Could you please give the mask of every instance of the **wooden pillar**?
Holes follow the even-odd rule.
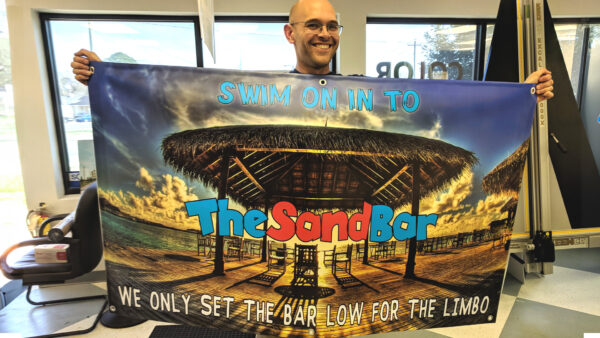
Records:
[[[200,232],[196,232],[197,236],[196,242],[197,244],[197,255],[200,256],[200,245],[199,245],[201,233]]]
[[[368,249],[369,243],[368,238],[369,234],[367,232],[367,239],[364,240],[363,258],[363,264],[369,264],[368,259]],[[361,225],[362,227],[362,224]]]
[[[363,255],[363,259],[362,263],[366,265],[367,264],[369,264],[368,258],[369,248],[369,235],[370,229],[367,229],[367,236],[365,240],[364,241]],[[368,203],[373,204],[372,201],[368,201]],[[361,224],[361,227],[366,225]]]
[[[224,260],[223,255],[224,247],[223,238],[220,234],[219,230],[219,219],[217,213],[216,235],[215,254],[213,275],[225,275],[224,270]],[[218,200],[226,198],[227,187],[227,183],[229,175],[229,164],[231,156],[231,151],[227,149],[223,152],[221,161],[222,163],[220,174],[220,178],[218,190]]]
[[[269,197],[266,193],[265,195],[264,212],[267,217],[267,218],[264,223],[264,226],[265,234],[263,237],[262,243],[261,258],[261,262],[266,262],[267,260],[267,251],[268,247],[266,231],[268,227],[268,219],[270,206],[269,201]]]
[[[411,214],[416,217],[416,223],[415,225],[418,229],[419,202],[420,202],[420,187],[419,176],[420,166],[418,163],[414,163],[412,167],[412,203]],[[406,265],[405,274],[404,278],[411,278],[415,277],[414,271],[415,265],[416,252],[417,246],[416,237],[414,237],[409,240],[409,251]]]

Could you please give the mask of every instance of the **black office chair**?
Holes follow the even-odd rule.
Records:
[[[1,271],[8,279],[21,279],[24,286],[28,286],[26,300],[33,305],[43,305],[102,298],[106,299],[106,295],[100,295],[35,302],[30,297],[32,286],[36,285],[61,283],[85,274],[93,270],[101,260],[103,251],[96,182],[84,190],[78,202],[76,210],[70,214],[51,218],[42,224],[39,233],[42,234],[46,226],[62,217],[59,224],[50,229],[47,236],[35,238],[15,244],[6,250],[0,258]],[[65,243],[70,245],[67,251],[67,263],[56,263],[42,264],[35,261],[33,246],[43,244],[52,244],[55,243]],[[15,262],[9,264],[6,259],[14,250],[23,247],[32,247],[28,252]],[[106,300],[93,325],[89,329],[47,336],[62,336],[87,333],[94,329],[107,304]],[[67,238],[68,233],[73,235]]]

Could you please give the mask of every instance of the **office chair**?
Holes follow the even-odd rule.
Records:
[[[34,285],[52,284],[63,283],[68,280],[81,276],[93,270],[101,260],[103,252],[96,183],[93,183],[82,193],[74,212],[50,218],[41,227],[39,233],[43,234],[44,228],[52,221],[61,220],[58,224],[49,230],[48,235],[43,237],[38,237],[15,244],[7,249],[0,258],[0,264],[3,275],[10,279],[21,279],[24,286],[28,286],[26,298],[31,305],[44,305],[103,298],[107,299],[106,295],[100,295],[43,301],[33,301],[30,296],[31,290]],[[66,263],[36,263],[33,246],[43,244],[53,244],[55,243],[64,243],[69,244]],[[93,325],[89,329],[52,335],[46,335],[45,337],[70,335],[87,333],[94,329],[107,304],[106,300]],[[16,248],[31,247],[29,251],[15,262],[9,264],[7,260],[10,255]],[[70,232],[72,237],[66,237]]]

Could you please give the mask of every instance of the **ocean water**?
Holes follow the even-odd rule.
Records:
[[[104,240],[122,245],[143,248],[171,250],[197,250],[197,239],[196,234],[167,228],[163,228],[133,221],[117,216],[105,211],[101,211],[101,216]]]

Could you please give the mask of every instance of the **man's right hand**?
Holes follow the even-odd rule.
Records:
[[[87,86],[92,73],[90,69],[90,61],[101,61],[101,59],[93,52],[85,49],[81,49],[74,54],[73,61],[71,65],[76,80]]]

